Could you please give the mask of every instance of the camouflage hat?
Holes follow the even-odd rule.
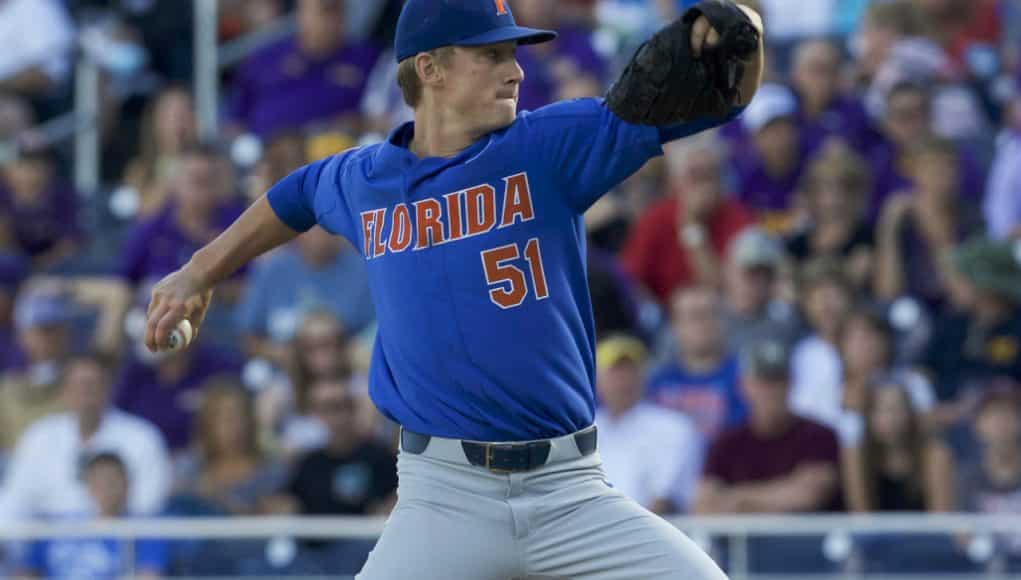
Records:
[[[1021,247],[1011,242],[993,240],[982,237],[976,237],[965,242],[954,249],[950,256],[953,267],[965,278],[979,289],[995,293],[1014,301],[1021,302],[1021,252],[1018,251]]]

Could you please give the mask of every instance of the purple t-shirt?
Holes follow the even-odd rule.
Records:
[[[345,44],[326,57],[311,57],[302,52],[296,38],[292,37],[271,45],[255,53],[244,62],[235,78],[229,117],[265,139],[284,129],[298,128],[315,121],[325,121],[348,112],[359,110],[368,77],[381,52],[375,45],[365,43]]]
[[[865,151],[874,145],[878,137],[869,120],[869,116],[860,100],[844,96],[837,96],[816,119],[808,119],[803,113],[799,114],[798,123],[804,146],[809,156],[818,150],[829,137],[840,138],[859,151]]]
[[[187,262],[195,252],[212,239],[198,240],[192,238],[176,224],[173,203],[168,203],[165,208],[156,215],[135,225],[125,241],[116,268],[116,274],[133,284],[138,284],[157,279],[177,270]],[[216,231],[224,231],[242,212],[236,204],[229,203],[217,210],[213,220]],[[235,276],[242,274],[243,268]]]
[[[895,147],[891,142],[884,140],[874,147],[870,155],[869,163],[874,172],[873,190],[868,215],[869,222],[874,222],[881,214],[883,205],[890,195],[899,191],[912,189],[913,182],[907,175],[903,174],[898,166]],[[981,167],[974,155],[966,150],[961,150],[958,157],[959,190],[962,194],[961,200],[976,205],[980,203],[985,190],[985,176]]]
[[[734,161],[734,168],[739,182],[738,197],[744,204],[758,212],[772,213],[785,212],[791,208],[801,175],[807,160],[807,152],[802,144],[798,159],[790,172],[781,176],[772,176],[768,174],[760,156],[752,154],[736,155]]]
[[[72,188],[59,182],[53,182],[40,196],[40,201],[32,207],[15,204],[12,193],[0,187],[0,212],[8,217],[13,226],[16,240],[23,252],[31,256],[40,254],[48,250],[63,239],[78,239],[81,235],[78,220],[78,195]]]
[[[605,80],[607,73],[607,63],[594,49],[592,43],[592,31],[579,27],[566,27],[558,30],[558,39],[548,44],[552,54],[540,54],[538,47],[522,46],[517,53],[518,61],[524,72],[526,81],[521,84],[519,92],[519,110],[534,110],[558,100],[558,73],[571,76],[582,74],[592,75],[601,85]]]
[[[198,342],[183,356],[191,356],[190,365],[181,378],[171,384],[161,384],[156,373],[157,367],[134,359],[129,360],[120,370],[114,388],[114,403],[118,408],[150,421],[159,428],[171,450],[180,450],[191,442],[193,416],[196,411],[201,387],[214,377],[223,376],[229,379],[238,380],[242,362],[230,352]]]

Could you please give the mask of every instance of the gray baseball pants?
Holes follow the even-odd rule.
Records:
[[[423,454],[415,455],[402,449],[398,458],[399,485],[398,502],[357,580],[727,580],[720,568],[692,541],[675,528],[608,485],[598,452],[582,457],[572,435],[554,439],[547,464],[530,472],[501,474],[468,463],[459,440],[432,438]]]

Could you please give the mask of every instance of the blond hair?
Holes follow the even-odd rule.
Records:
[[[418,74],[416,66],[416,54],[403,60],[398,64],[397,75],[397,82],[405,102],[413,109],[417,107],[421,101],[423,88],[422,82]],[[448,63],[453,54],[453,47],[447,46],[426,52],[434,57],[438,64],[442,66]]]

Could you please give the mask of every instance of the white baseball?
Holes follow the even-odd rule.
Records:
[[[168,344],[168,351],[176,351],[182,349],[188,346],[193,336],[193,328],[189,320],[183,318],[170,333]]]

